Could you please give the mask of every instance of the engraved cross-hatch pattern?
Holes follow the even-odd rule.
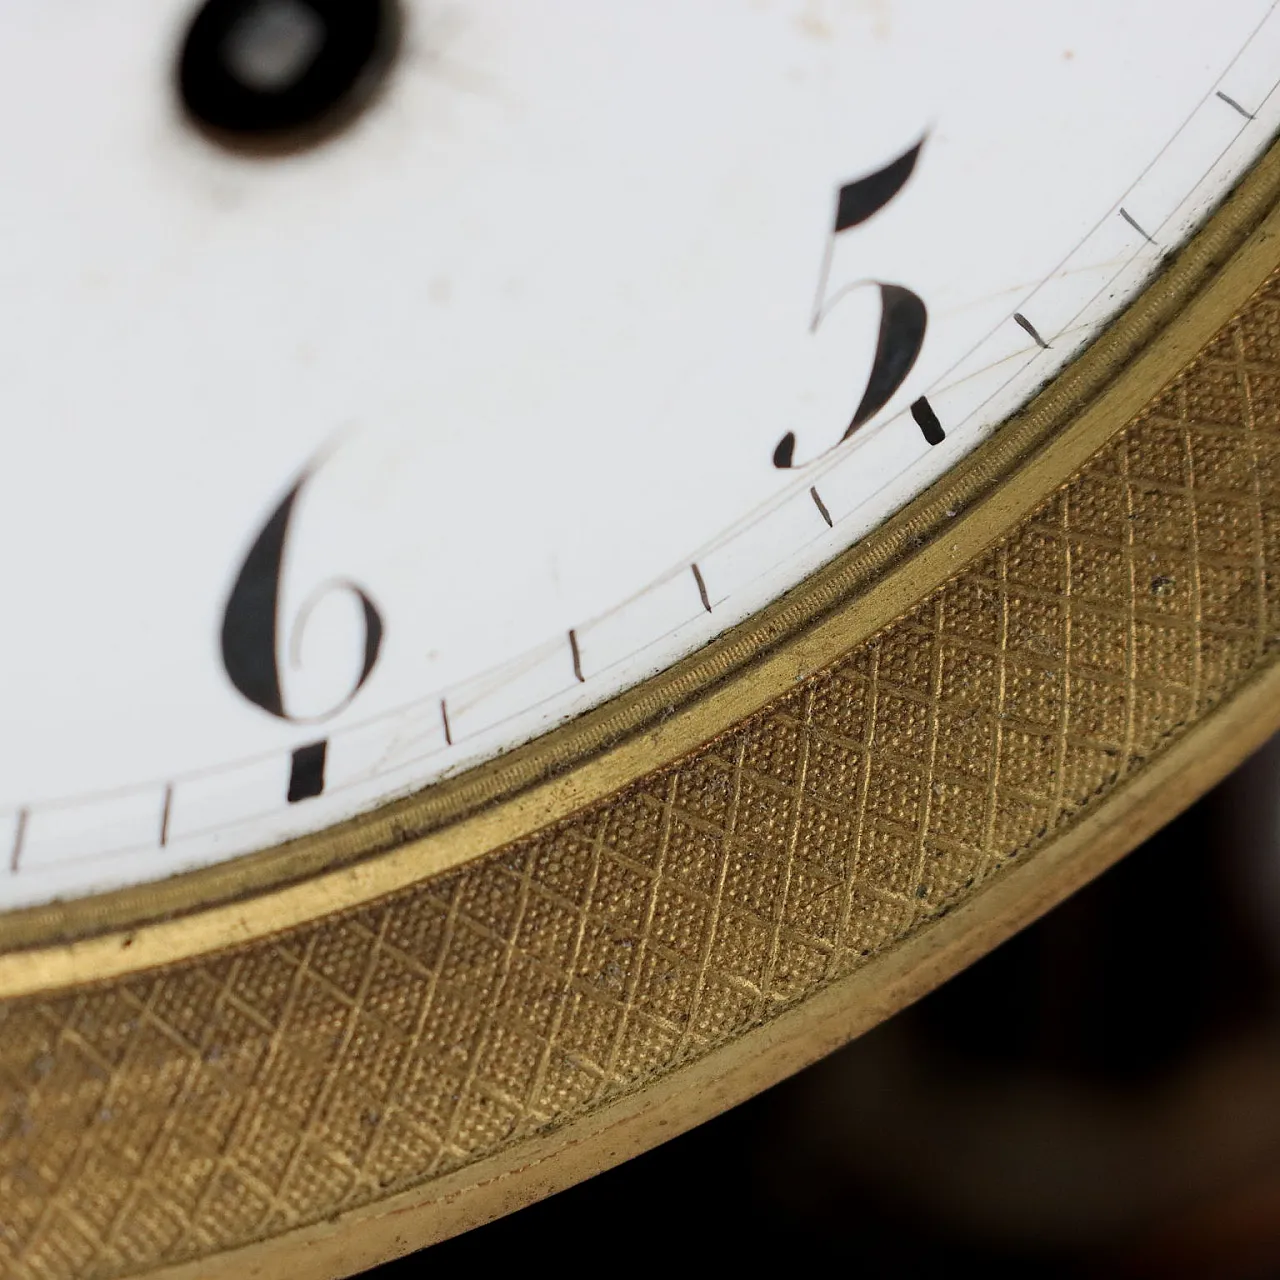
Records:
[[[1166,391],[1006,539],[905,616],[723,738],[607,802],[477,863],[350,913],[207,959],[66,994],[0,1004],[0,1276],[55,1280],[111,1277],[204,1255],[332,1216],[483,1158],[518,1139],[570,1120],[727,1042],[911,935],[1108,794],[1275,656],[1280,630],[1280,284],[1275,276]]]

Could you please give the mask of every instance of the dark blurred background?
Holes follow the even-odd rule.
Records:
[[[616,1269],[622,1249],[632,1267],[748,1266],[779,1257],[793,1264],[844,1263],[864,1277],[935,1273],[967,1263],[989,1276],[1215,1277],[1224,1280],[1280,1276],[1280,750],[1278,738],[1215,790],[1093,884],[942,988],[846,1048],[722,1117],[558,1196],[371,1274],[378,1280],[404,1280],[428,1263],[445,1273],[541,1258]]]

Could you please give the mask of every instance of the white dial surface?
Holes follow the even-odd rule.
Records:
[[[0,533],[8,611],[0,648],[0,905],[17,906],[155,879],[320,828],[493,756],[661,669],[799,582],[942,474],[1060,369],[1173,253],[1268,143],[1280,118],[1280,19],[1271,0],[1026,0],[696,3],[655,0],[401,0],[151,0],[112,5],[63,0],[9,0],[1,12],[0,439],[6,478]],[[368,36],[368,64],[339,65]]]

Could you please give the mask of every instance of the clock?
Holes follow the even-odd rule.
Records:
[[[1211,13],[1153,3],[706,6],[344,0],[164,0],[123,16],[23,2],[4,15],[3,442],[10,483],[0,513],[11,623],[0,632],[0,1197],[0,1266],[16,1276],[345,1275],[563,1186],[763,1087],[919,994],[1106,865],[1276,728],[1275,468],[1280,457],[1280,157],[1280,14],[1269,0],[1231,0]]]

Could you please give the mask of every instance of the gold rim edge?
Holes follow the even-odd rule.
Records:
[[[553,823],[691,752],[873,634],[992,543],[1068,477],[1166,383],[1280,261],[1280,144],[1270,149],[1203,227],[1117,320],[1023,410],[903,510],[785,596],[674,667],[525,746],[452,779],[311,836],[214,866],[132,888],[0,914],[0,998],[104,979],[231,947],[383,896],[471,860]]]
[[[1280,665],[1258,675],[1161,756],[1040,848],[1029,850],[980,892],[838,980],[717,1049],[540,1137],[526,1139],[469,1166],[357,1210],[240,1247],[214,1259],[201,1259],[149,1272],[146,1280],[273,1280],[286,1273],[294,1280],[331,1280],[348,1276],[457,1235],[565,1189],[707,1121],[832,1052],[914,1002],[1057,905],[1165,824],[1256,750],[1280,725]]]

